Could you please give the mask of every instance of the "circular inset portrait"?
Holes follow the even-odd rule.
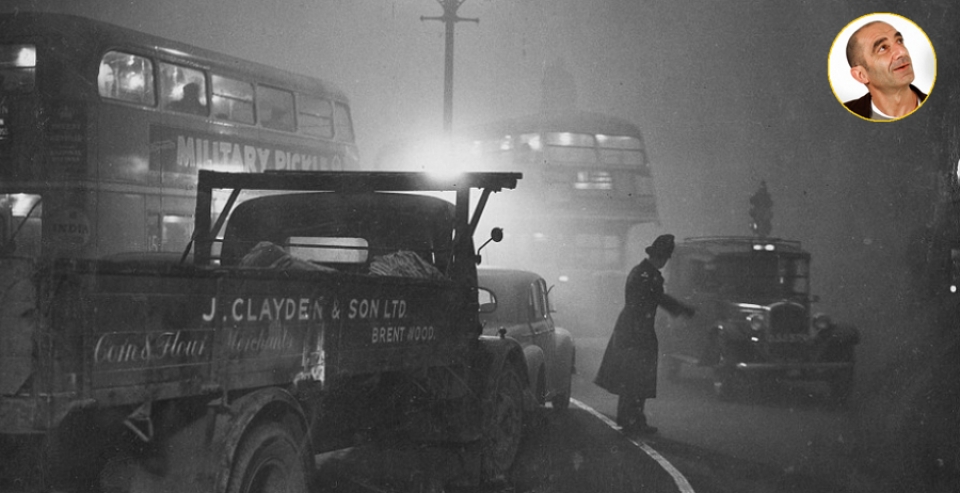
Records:
[[[893,121],[901,119],[911,114],[921,107],[933,88],[936,75],[936,59],[933,45],[923,30],[912,21],[900,15],[889,13],[874,13],[859,18],[850,23],[837,35],[828,57],[828,75],[831,87],[836,97],[848,111],[868,121]]]

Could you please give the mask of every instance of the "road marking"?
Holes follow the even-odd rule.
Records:
[[[629,441],[638,447],[659,464],[664,470],[670,474],[681,493],[695,493],[692,487],[685,477],[674,466],[655,450],[643,441],[641,440],[628,437]],[[582,409],[590,413],[602,421],[614,430],[620,431],[621,429],[615,422],[586,404],[575,399],[571,398],[571,402]]]

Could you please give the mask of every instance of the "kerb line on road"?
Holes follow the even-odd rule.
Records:
[[[627,437],[629,441],[638,447],[659,464],[666,472],[670,474],[681,493],[695,493],[692,487],[685,477],[674,466],[655,450],[643,441],[635,438]],[[580,408],[595,416],[609,426],[609,427],[622,433],[621,428],[614,421],[582,402],[571,398],[571,402]]]

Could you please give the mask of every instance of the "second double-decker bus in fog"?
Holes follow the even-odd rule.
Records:
[[[627,272],[643,252],[638,246],[659,222],[649,160],[640,128],[628,121],[605,114],[571,110],[539,113],[458,130],[451,139],[399,141],[388,144],[377,156],[376,165],[380,169],[436,171],[442,173],[461,171],[522,171],[523,183],[488,207],[482,224],[504,225],[505,242],[485,253],[484,263],[535,270],[553,285],[551,295],[556,304],[555,320],[581,335],[609,333],[623,301],[623,288]]]
[[[0,15],[0,256],[103,258],[131,252],[182,252],[191,234],[198,169],[226,171],[307,170],[351,170],[359,165],[347,96],[330,83],[90,19],[59,14],[21,13]]]

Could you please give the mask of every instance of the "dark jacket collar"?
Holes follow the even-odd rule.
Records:
[[[872,115],[872,102],[871,95],[868,91],[864,96],[858,99],[849,101],[844,103],[845,107],[852,112],[864,118],[870,119]],[[923,103],[927,95],[911,84],[909,87],[918,95],[918,106]]]

